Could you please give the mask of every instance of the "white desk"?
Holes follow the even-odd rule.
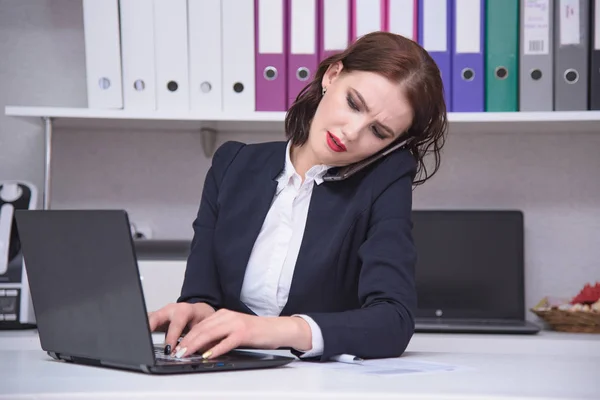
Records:
[[[372,376],[318,367],[308,368],[287,367],[252,371],[219,372],[163,376],[152,376],[139,373],[67,364],[50,359],[40,348],[35,331],[23,332],[0,332],[0,399],[57,399],[115,400],[136,399],[169,399],[184,400],[201,398],[218,399],[331,399],[339,398],[358,399],[553,399],[600,399],[600,335],[561,334],[545,332],[537,336],[495,335],[466,335],[416,334],[404,357],[408,360],[436,362],[454,365],[465,368],[457,371],[389,376]]]

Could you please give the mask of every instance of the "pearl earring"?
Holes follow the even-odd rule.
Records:
[[[322,95],[325,95],[327,89],[324,87],[322,89]]]

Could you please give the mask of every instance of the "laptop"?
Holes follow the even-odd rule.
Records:
[[[524,280],[524,231],[523,212],[516,210],[414,210],[413,215],[413,236],[418,253],[416,272],[417,298],[418,302],[415,332],[463,333],[511,333],[536,334],[541,328],[525,319]]]
[[[164,354],[163,346],[155,346],[152,340],[141,282],[127,212],[119,210],[16,210],[15,216],[30,286],[41,346],[52,358],[72,363],[131,370],[154,374],[221,371],[279,367],[292,362],[295,358],[236,349],[218,358],[203,360],[199,354],[179,359]]]

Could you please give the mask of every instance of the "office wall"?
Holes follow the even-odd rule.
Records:
[[[515,131],[493,132],[472,128],[452,131],[444,152],[442,169],[430,182],[415,190],[415,208],[506,208],[521,209],[525,212],[526,234],[526,302],[530,307],[543,295],[550,294],[570,296],[584,283],[600,277],[600,127],[592,132],[549,134],[542,131],[523,132]],[[210,162],[203,154],[199,134],[189,131],[60,129],[54,133],[52,208],[115,207],[128,209],[134,221],[150,227],[155,238],[191,238],[191,223],[196,212],[204,177]],[[0,0],[0,178],[28,179],[43,187],[43,139],[41,125],[4,116],[4,105],[86,106],[84,48],[81,0]],[[228,132],[219,136],[219,143],[231,139],[252,142],[282,139],[283,132],[246,133]]]
[[[86,102],[84,58],[83,47],[84,42],[80,0],[28,0],[24,1],[0,0],[0,179],[16,178],[30,181],[43,189],[44,149],[44,139],[39,128],[28,121],[9,118],[4,115],[4,105],[27,105],[84,106]]]

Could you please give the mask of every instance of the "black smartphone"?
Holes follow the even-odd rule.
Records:
[[[342,167],[336,168],[334,173],[328,173],[322,177],[324,181],[340,181],[346,179],[351,176],[385,156],[398,149],[406,147],[408,139],[391,146],[361,161]]]

